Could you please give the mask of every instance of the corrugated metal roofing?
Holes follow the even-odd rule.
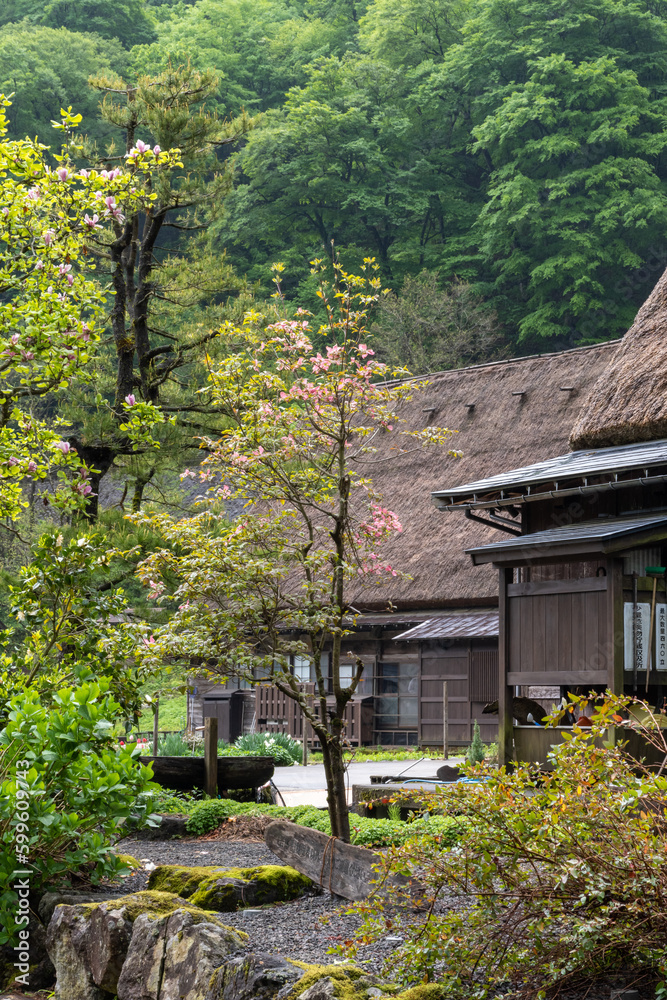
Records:
[[[432,493],[432,498],[437,505],[466,498],[473,499],[475,494],[495,493],[501,490],[513,490],[548,483],[564,484],[568,480],[591,476],[626,472],[635,469],[642,470],[657,466],[667,465],[667,440],[662,440],[598,449],[576,451],[545,461],[456,487],[442,489]]]
[[[542,549],[544,555],[548,555],[568,545],[575,545],[589,542],[594,543],[592,551],[604,551],[605,546],[631,536],[657,528],[664,528],[667,535],[667,512],[615,518],[601,518],[594,521],[583,522],[561,526],[543,531],[499,541],[485,546],[467,549],[466,552],[473,557],[484,556],[483,562],[491,561],[490,557],[494,555],[501,556],[507,553],[528,553],[535,559],[535,549]]]
[[[465,614],[453,614],[431,618],[425,622],[396,637],[396,640],[412,640],[442,638],[497,637],[499,630],[499,617],[498,612],[476,612]]]

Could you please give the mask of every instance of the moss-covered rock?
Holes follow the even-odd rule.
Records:
[[[333,984],[326,992],[339,1000],[367,1000],[366,990],[370,984],[374,982],[365,971],[351,964],[321,965],[315,965],[294,960],[288,960],[291,964],[303,970],[303,975],[295,984],[289,995],[289,1000],[295,1000],[311,990],[318,984],[327,981],[326,985]]]
[[[393,1000],[445,1000],[446,992],[445,988],[441,984],[435,983],[429,983],[427,984],[420,984],[396,995]]]
[[[174,893],[190,901],[193,905],[219,912],[232,912],[241,907],[288,901],[299,897],[313,885],[310,879],[288,866],[266,865],[250,868],[227,868],[208,866],[193,867],[173,866],[160,866],[153,871],[149,879],[148,888]]]
[[[191,995],[180,986],[196,981],[205,984],[213,971],[247,942],[247,935],[225,925],[218,914],[204,910],[172,893],[148,890],[105,901],[57,906],[49,925],[46,944],[56,972],[56,1000],[100,1000],[103,990],[105,995],[116,993],[125,1000],[153,995],[143,992],[142,984],[148,977],[157,982],[173,981],[174,987],[169,996]]]
[[[117,856],[120,861],[130,869],[140,869],[142,866],[142,861],[133,856],[129,854],[118,854]]]

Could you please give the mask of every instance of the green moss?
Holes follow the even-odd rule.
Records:
[[[118,854],[117,857],[123,864],[132,869],[138,869],[142,867],[142,863],[140,859],[128,854]]]
[[[446,993],[445,988],[440,984],[434,982],[429,984],[422,984],[418,985],[398,994],[393,1000],[444,1000]]]
[[[119,909],[124,908],[128,919],[132,922],[143,913],[156,918],[167,916],[179,909],[191,914],[195,923],[207,922],[213,923],[244,941],[248,941],[248,935],[244,932],[235,930],[224,924],[217,914],[193,905],[177,895],[169,892],[146,890],[113,899],[113,909]],[[81,909],[84,915],[90,915],[94,909],[98,907],[99,903],[81,904]]]
[[[226,868],[207,866],[192,867],[174,866],[159,866],[149,876],[149,888],[175,893],[186,899],[190,899],[193,905],[219,912],[231,912],[244,905],[258,905],[297,898],[312,884],[310,879],[288,866],[267,865],[250,868]],[[248,887],[244,893],[244,886]]]
[[[290,959],[286,960],[304,971],[304,975],[294,985],[287,1000],[293,1000],[321,980],[327,978],[333,982],[335,995],[338,1000],[366,1000],[366,988],[368,980],[368,973],[353,965],[314,965]]]

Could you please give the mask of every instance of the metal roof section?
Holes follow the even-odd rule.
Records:
[[[394,641],[401,640],[413,640],[443,638],[479,638],[489,637],[496,638],[499,633],[499,612],[478,612],[465,614],[454,614],[434,617],[411,629],[395,637]]]
[[[550,499],[625,488],[638,485],[650,485],[667,481],[667,439],[658,441],[572,452],[549,460],[460,486],[434,491],[432,497],[434,503],[440,510],[475,509],[495,509],[543,499]]]
[[[627,549],[629,543],[634,546],[667,538],[667,512],[612,518],[600,518],[593,521],[574,523],[465,550],[471,555],[474,565],[489,563],[512,565],[545,562],[554,557],[583,554],[604,554]]]

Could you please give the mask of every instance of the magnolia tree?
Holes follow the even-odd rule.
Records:
[[[319,286],[328,321],[315,332],[324,351],[314,348],[310,315],[303,310],[262,328],[262,317],[248,314],[245,325],[247,349],[221,363],[210,375],[213,394],[229,425],[218,440],[202,440],[208,455],[198,476],[213,483],[199,512],[176,522],[165,515],[135,517],[160,532],[168,545],[149,556],[138,570],[157,601],[174,601],[174,617],[144,646],[143,655],[158,662],[165,654],[199,658],[212,672],[272,683],[297,702],[322,745],[332,834],[349,841],[343,758],[346,706],[359,686],[364,664],[357,659],[351,682],[341,680],[344,640],[355,620],[349,605],[351,585],[358,588],[359,578],[379,585],[399,575],[382,554],[382,543],[402,529],[397,516],[385,506],[364,472],[364,459],[373,449],[374,436],[398,423],[397,408],[417,387],[404,382],[387,382],[388,368],[375,360],[365,336],[366,315],[381,294],[372,259],[367,261],[363,277],[348,275],[336,264],[334,287]],[[292,669],[295,655],[309,659],[315,681],[315,697],[304,690]],[[441,445],[453,433],[440,427],[412,435],[422,444]],[[280,265],[275,265],[277,293],[281,312]]]
[[[0,448],[0,517],[15,517],[22,503],[22,483],[27,479],[43,479],[54,471],[59,484],[51,498],[61,509],[76,509],[91,490],[88,471],[67,439],[62,423],[40,419],[39,400],[67,388],[74,379],[83,379],[99,338],[99,325],[105,299],[99,285],[91,274],[90,238],[105,220],[117,220],[140,205],[149,209],[154,195],[146,193],[148,177],[178,164],[178,150],[165,153],[139,144],[129,152],[122,169],[95,172],[78,169],[71,159],[78,149],[69,137],[81,118],[65,111],[59,127],[68,139],[60,154],[51,156],[47,148],[31,140],[8,141],[6,110],[10,102],[0,95]],[[143,403],[137,410],[133,401],[125,401],[127,434],[138,440],[149,438],[151,424],[162,418]]]

